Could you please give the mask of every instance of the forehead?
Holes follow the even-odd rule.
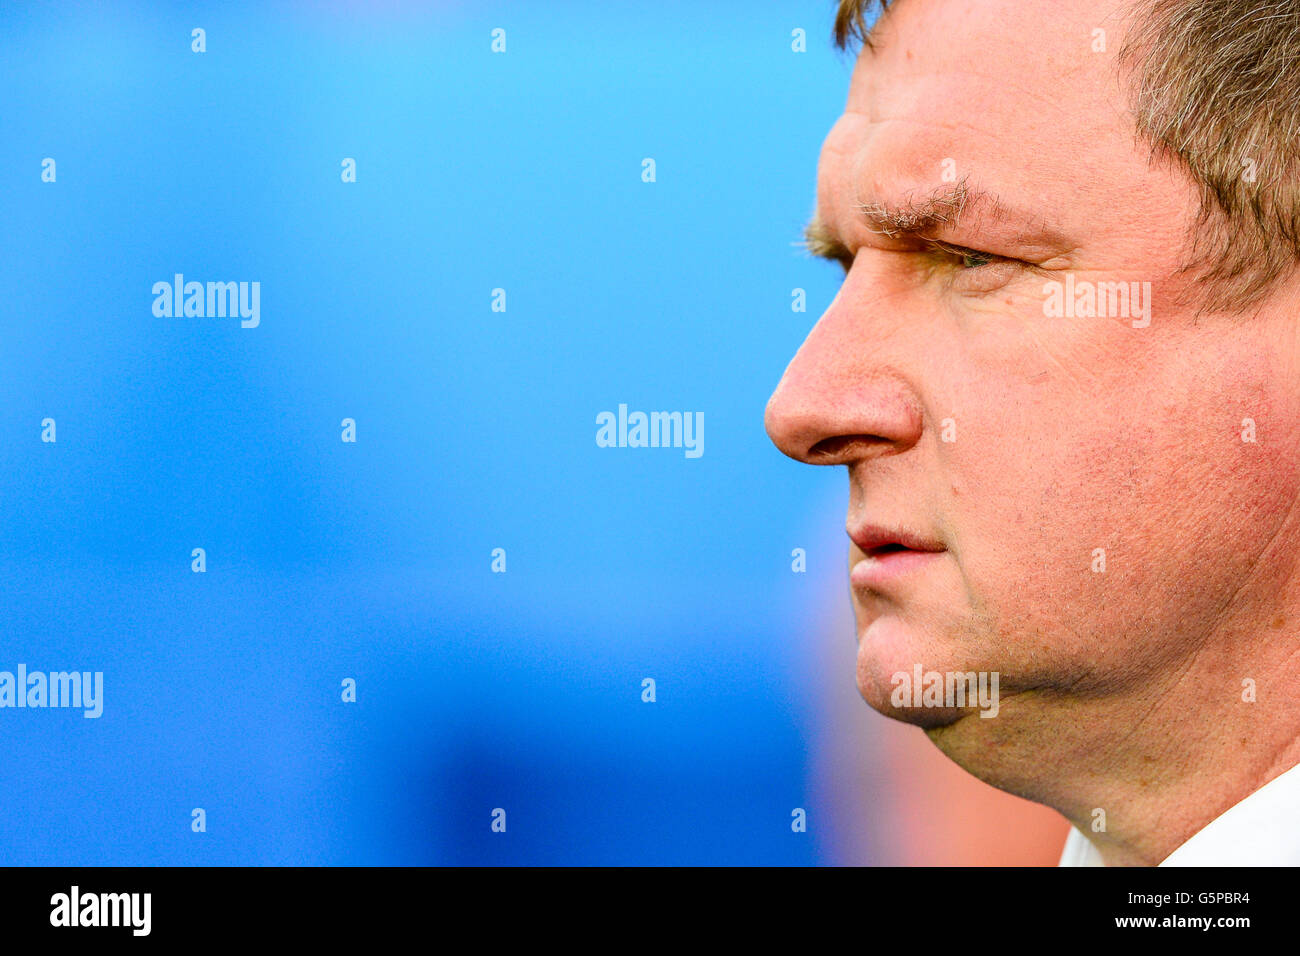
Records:
[[[1150,177],[1149,150],[1137,141],[1128,107],[1127,78],[1119,73],[1115,58],[1124,37],[1126,6],[1114,0],[898,0],[875,26],[872,49],[863,49],[854,70],[845,111],[824,144],[819,182],[819,201],[823,209],[932,189],[948,176],[967,177],[991,192],[1051,205],[1075,203],[1103,207],[1115,189],[1140,183]]]

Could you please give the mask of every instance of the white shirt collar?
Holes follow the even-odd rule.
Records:
[[[1300,764],[1269,782],[1217,817],[1169,855],[1159,866],[1300,866]],[[1059,866],[1104,866],[1100,853],[1079,829],[1072,827],[1066,841]]]

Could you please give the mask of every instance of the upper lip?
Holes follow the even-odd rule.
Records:
[[[866,554],[878,553],[883,549],[900,547],[919,552],[939,552],[947,550],[941,543],[922,534],[905,529],[872,524],[864,524],[846,529],[850,537],[860,550]]]

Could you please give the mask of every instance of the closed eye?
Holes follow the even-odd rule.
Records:
[[[1014,263],[1019,261],[1010,258],[950,244],[937,240],[927,240],[932,248],[937,249],[953,257],[957,264],[961,265],[963,269],[976,269],[999,263]]]
[[[917,236],[914,251],[927,260],[931,268],[937,268],[947,275],[954,291],[982,294],[1002,287],[1026,270],[1032,273],[1042,274],[1042,269],[1026,261],[953,244],[929,237]],[[856,255],[815,217],[805,229],[804,238],[799,244],[814,256],[838,262],[847,277],[854,263]]]
[[[924,252],[930,256],[932,264],[945,279],[951,291],[963,294],[983,295],[998,291],[1017,279],[1030,274],[1042,274],[1042,270],[1033,264],[1022,260],[955,245],[932,239],[925,239],[928,247]]]

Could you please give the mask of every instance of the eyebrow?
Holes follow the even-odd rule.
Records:
[[[937,190],[929,196],[918,200],[910,200],[900,206],[890,206],[880,202],[858,203],[857,207],[872,231],[892,239],[914,236],[948,224],[958,222],[968,203],[974,204],[985,200],[982,193],[973,197],[964,180],[953,186]]]
[[[852,253],[844,244],[821,220],[815,212],[803,229],[803,246],[808,254],[815,257],[840,262],[847,269],[852,259]]]

